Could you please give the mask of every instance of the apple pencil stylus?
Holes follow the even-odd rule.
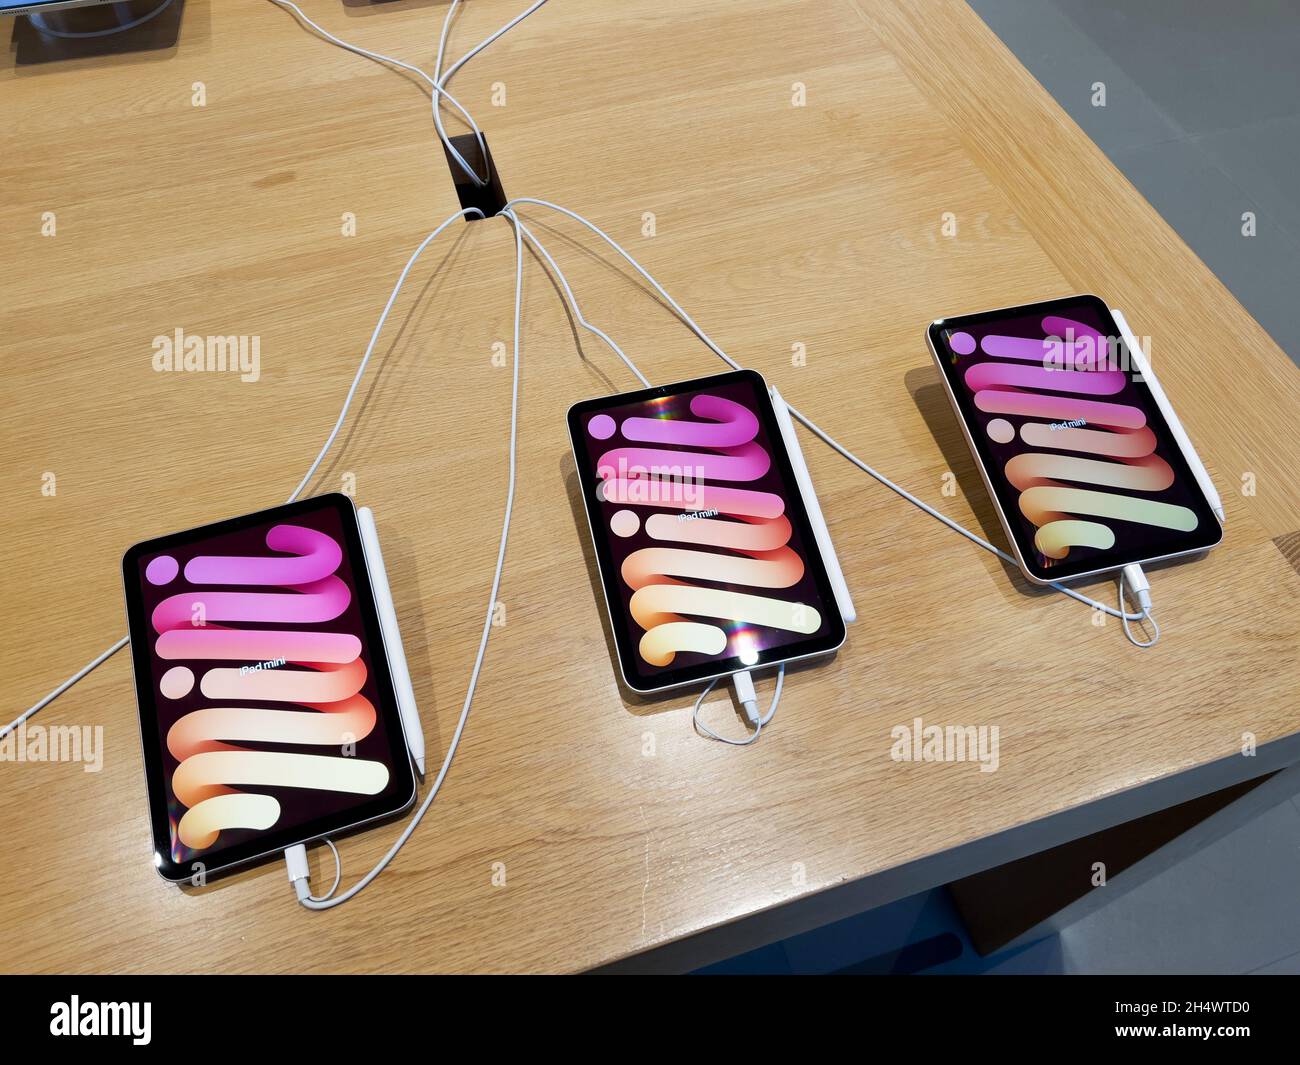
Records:
[[[856,611],[824,518],[786,403],[775,386],[769,388],[777,422],[790,459],[797,486],[803,498],[818,546],[841,614],[846,624],[856,622]]]
[[[1175,439],[1188,462],[1197,481],[1221,523],[1226,524],[1226,517],[1220,497],[1204,465],[1148,362],[1122,312],[1116,308],[1111,308],[1112,315],[1130,352],[1132,361],[1148,386],[1157,405],[1161,410]]]
[[[369,507],[360,507],[357,512],[359,525],[398,706],[410,753],[422,778],[425,774],[425,748],[423,732],[380,546],[373,513]]]

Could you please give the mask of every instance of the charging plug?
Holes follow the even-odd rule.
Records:
[[[758,727],[760,718],[757,698],[751,674],[747,671],[741,671],[732,676],[733,686],[738,700],[742,705],[747,719],[751,726]]]
[[[1124,567],[1122,573],[1124,582],[1130,594],[1137,603],[1144,614],[1149,613],[1152,607],[1152,599],[1150,593],[1150,584],[1140,564],[1131,564]]]
[[[301,901],[310,896],[310,878],[305,845],[297,844],[287,849],[284,854],[289,879],[294,888],[297,898]]]

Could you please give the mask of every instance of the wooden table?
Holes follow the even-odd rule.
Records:
[[[543,196],[581,211],[630,246],[727,351],[762,372],[846,445],[959,520],[1001,538],[922,341],[925,324],[938,316],[1092,290],[1126,310],[1225,497],[1228,538],[1207,560],[1160,569],[1153,586],[1165,636],[1147,653],[1061,595],[1033,593],[1016,575],[811,441],[804,446],[862,617],[834,662],[793,673],[775,726],[745,751],[706,742],[690,730],[691,691],[652,703],[624,700],[616,684],[562,416],[575,399],[629,388],[631,377],[595,340],[576,341],[556,289],[530,257],[525,290],[520,482],[497,627],[464,741],[443,793],[397,862],[357,899],[326,915],[301,910],[275,863],[196,891],[166,887],[152,871],[128,656],[119,654],[32,722],[104,726],[103,771],[72,764],[0,763],[0,962],[7,971],[219,971],[583,970],[757,914],[783,914],[857,884],[897,893],[966,873],[1161,803],[1300,760],[1300,576],[1283,555],[1299,542],[1300,372],[963,3],[934,0],[741,0],[725,4],[559,0],[467,65],[453,87],[487,132],[508,194]],[[6,708],[17,712],[124,632],[118,558],[132,541],[282,501],[324,440],[394,277],[417,242],[458,205],[419,83],[325,44],[268,2],[189,0],[176,50],[0,70],[6,115],[1,223],[6,571],[1,657]],[[483,615],[503,503],[510,374],[492,355],[511,336],[513,239],[505,220],[460,225],[428,250],[400,298],[353,417],[312,490],[350,486],[378,514],[433,761],[440,760],[459,711]],[[701,375],[722,366],[574,224],[528,209],[592,316],[659,382]],[[411,1],[371,7],[302,0],[335,33],[431,68],[444,4]],[[999,726],[1001,768],[891,761],[891,729],[918,716],[931,723]],[[154,371],[152,338],[175,331],[260,336],[261,377]],[[450,49],[458,54],[522,7],[522,0],[466,4]],[[343,842],[347,882],[369,868],[396,834],[390,825]],[[729,696],[714,695],[705,710],[716,726],[739,728]],[[316,884],[333,870],[312,854]]]

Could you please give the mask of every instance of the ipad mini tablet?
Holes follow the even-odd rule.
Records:
[[[759,373],[745,370],[578,403],[568,412],[568,427],[622,675],[632,690],[648,692],[836,650],[846,632],[776,422],[767,388]]]
[[[1221,542],[1222,528],[1149,387],[1132,358],[1107,305],[1096,296],[1084,295],[935,321],[927,337],[950,400],[1024,575],[1038,584],[1091,576],[1124,567],[1203,551]]]
[[[414,801],[415,785],[353,504],[348,496],[332,493],[136,544],[124,554],[123,574],[156,865],[162,877],[174,881],[205,875],[400,812]]]

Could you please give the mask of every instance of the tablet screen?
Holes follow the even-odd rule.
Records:
[[[159,870],[167,879],[185,879],[398,811],[413,799],[414,783],[352,504],[345,495],[328,495],[135,545],[123,561],[136,684]]]
[[[1027,306],[946,319],[930,326],[930,339],[957,410],[1027,572],[1042,581],[1063,579],[1214,546],[1223,532],[1104,302],[1094,296],[1078,296]],[[1196,358],[1194,347],[1169,357]]]
[[[831,650],[843,643],[844,628],[761,376],[748,370],[581,403],[569,411],[570,433],[623,675],[633,690],[648,691]]]

